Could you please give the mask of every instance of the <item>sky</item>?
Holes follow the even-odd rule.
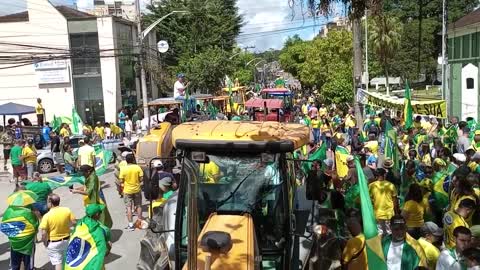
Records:
[[[344,15],[341,7],[337,7],[329,18],[321,17],[313,18],[306,9],[301,7],[300,0],[296,0],[293,7],[288,6],[293,0],[238,0],[239,13],[243,16],[244,22],[241,33],[237,39],[237,42],[242,48],[255,46],[250,51],[260,52],[272,49],[281,49],[286,39],[290,36],[297,34],[304,40],[310,40],[316,36],[320,30],[323,24],[337,16]],[[26,9],[26,0],[0,0],[0,15],[8,14],[22,11]],[[51,0],[52,3],[58,5],[72,5],[76,2],[77,6],[80,10],[84,10],[93,6],[93,0]],[[151,0],[140,0],[143,7]],[[113,0],[106,0],[106,2],[113,2]],[[127,2],[131,2],[134,0],[128,0]]]

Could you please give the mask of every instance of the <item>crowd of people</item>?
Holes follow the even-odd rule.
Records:
[[[480,192],[480,126],[471,118],[461,121],[456,117],[441,119],[431,116],[416,116],[411,127],[407,128],[401,112],[391,117],[392,109],[368,108],[370,113],[364,123],[357,123],[353,108],[346,108],[347,114],[334,106],[328,108],[322,104],[318,107],[314,98],[299,100],[296,106],[300,112],[299,122],[311,128],[313,138],[309,152],[303,153],[306,158],[313,156],[322,146],[326,146],[326,160],[319,160],[307,177],[317,185],[321,185],[323,191],[336,196],[317,196],[322,204],[331,199],[327,205],[333,205],[337,216],[337,231],[339,236],[347,238],[341,261],[343,269],[368,269],[366,241],[363,231],[362,214],[356,160],[360,162],[362,169],[361,173],[367,179],[369,192],[379,233],[382,237],[383,256],[388,269],[480,269],[480,213],[478,209]]]

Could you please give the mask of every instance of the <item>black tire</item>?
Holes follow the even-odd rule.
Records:
[[[41,173],[44,174],[51,172],[55,168],[53,160],[46,158],[42,159],[38,162],[37,170]]]

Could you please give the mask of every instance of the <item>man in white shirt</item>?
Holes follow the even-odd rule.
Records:
[[[187,100],[186,94],[186,90],[188,86],[188,85],[190,83],[184,84],[185,76],[183,73],[179,73],[178,75],[177,73],[177,80],[174,85],[174,99],[177,100],[182,100],[184,108],[186,108],[190,111],[195,111],[196,103],[195,99],[194,97],[190,95]]]
[[[470,230],[464,226],[460,226],[455,228],[453,232],[455,239],[456,246],[450,249],[445,249],[441,252],[436,265],[436,270],[461,270],[466,269],[466,262],[462,255],[462,253],[465,249],[469,247],[471,240],[472,235]]]

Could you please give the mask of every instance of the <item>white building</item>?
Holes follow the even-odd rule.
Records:
[[[98,17],[63,6],[54,7],[48,0],[27,0],[27,11],[0,17],[0,52],[11,52],[8,59],[0,59],[0,104],[11,102],[34,106],[37,98],[42,98],[46,113],[46,121],[51,121],[54,116],[70,116],[74,105],[84,121],[91,124],[97,121],[116,122],[117,110],[126,105],[134,107],[141,103],[140,83],[135,68],[139,49],[136,45],[136,27],[132,22],[113,16]],[[158,94],[155,84],[149,81],[149,98],[157,98]],[[155,35],[153,33],[145,39],[146,46],[156,47]]]
[[[332,21],[327,23],[323,26],[319,32],[318,36],[322,38],[326,37],[329,31],[340,30],[344,30],[351,31],[351,25],[349,20],[345,17],[335,17]]]
[[[132,21],[136,21],[136,9],[134,1],[128,2],[122,1],[118,1],[110,0],[112,1],[98,0],[93,0],[94,6],[93,10],[88,10],[87,12],[96,16],[114,16],[121,17],[128,20]]]

